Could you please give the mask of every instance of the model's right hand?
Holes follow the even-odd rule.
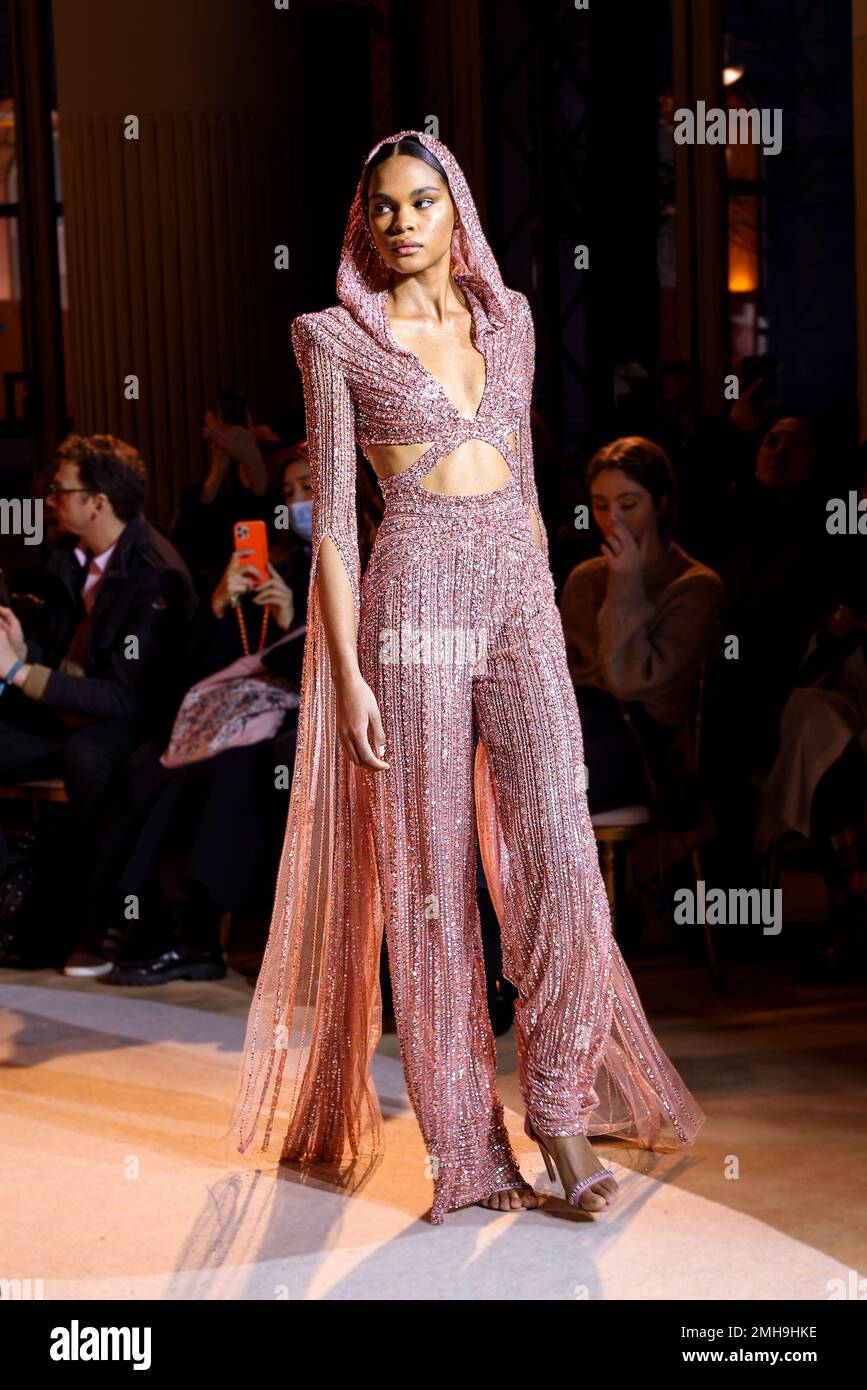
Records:
[[[336,689],[336,713],[337,731],[348,757],[355,765],[380,770],[388,769],[391,765],[376,755],[380,750],[384,751],[386,741],[378,707],[373,691],[360,675],[350,682],[342,683]]]

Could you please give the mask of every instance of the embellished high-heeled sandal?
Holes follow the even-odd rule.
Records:
[[[527,1135],[537,1144],[543,1157],[548,1175],[552,1182],[559,1180],[563,1187],[567,1202],[592,1215],[592,1210],[582,1205],[580,1195],[593,1184],[605,1178],[611,1178],[615,1185],[615,1192],[619,1186],[610,1170],[603,1168],[576,1182],[570,1191],[566,1192],[565,1184],[559,1175],[554,1158],[544,1141],[533,1129],[525,1114],[524,1128]],[[611,1205],[611,1199],[606,1197],[606,1207],[597,1210],[604,1210]]]

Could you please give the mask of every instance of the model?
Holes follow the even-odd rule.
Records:
[[[408,1093],[423,1134],[435,1187],[430,1220],[473,1202],[504,1210],[538,1204],[510,1144],[495,1083],[495,1047],[487,1006],[475,878],[476,836],[501,929],[504,972],[518,990],[514,1021],[527,1128],[572,1203],[592,1212],[606,1206],[618,1187],[588,1142],[588,1135],[616,1135],[653,1149],[690,1144],[706,1118],[652,1034],[613,934],[586,798],[582,737],[534,479],[529,422],[535,350],[529,301],[504,285],[461,169],[444,143],[421,131],[402,131],[370,151],[352,203],[337,275],[338,306],[293,320],[292,340],[303,378],[314,501],[310,588],[296,760],[272,925],[249,1018],[240,1084],[230,1129],[243,1153],[258,1134],[265,1149],[277,1125],[281,1159],[353,1173],[358,1158],[382,1153],[382,1117],[369,1066],[381,1032],[380,947],[386,930],[397,1028]],[[354,501],[358,444],[381,481],[385,512],[362,585]]]

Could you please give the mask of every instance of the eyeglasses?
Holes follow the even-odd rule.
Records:
[[[88,494],[92,491],[87,488],[77,487],[79,488],[65,488],[55,483],[51,483],[46,490],[46,495],[57,497],[64,494],[77,493],[84,493]]]

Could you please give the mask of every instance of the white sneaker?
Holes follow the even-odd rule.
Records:
[[[113,968],[113,962],[101,956],[76,952],[69,957],[63,968],[63,975],[67,977],[96,977],[109,973]]]

